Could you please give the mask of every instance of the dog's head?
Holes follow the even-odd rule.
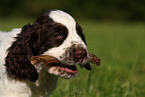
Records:
[[[58,59],[63,65],[55,65],[49,68],[48,67],[48,72],[52,74],[58,75],[64,78],[73,78],[76,74],[77,73],[76,64],[81,64],[79,65],[84,66],[89,63],[88,62],[88,57],[89,57],[87,48],[84,34],[82,33],[82,29],[78,23],[73,19],[73,17],[66,13],[62,11],[58,10],[50,10],[52,11],[48,11],[42,15],[31,25],[27,25],[22,28],[22,31],[16,39],[16,40],[8,50],[8,54],[6,58],[6,68],[9,76],[16,78],[23,79],[27,79],[33,81],[37,80],[38,76],[38,73],[35,67],[31,65],[31,64],[30,60],[31,56],[44,55],[49,55],[54,57]]]
[[[59,60],[63,65],[59,66],[54,66],[49,69],[49,73],[54,73],[52,74],[58,75],[65,78],[71,78],[75,76],[77,72],[76,66],[74,65],[79,64],[83,66],[83,65],[87,64],[88,60],[88,52],[87,48],[84,34],[82,33],[82,29],[78,23],[73,19],[73,17],[66,13],[62,11],[56,10],[55,11],[51,11],[48,16],[51,18],[54,24],[58,26],[52,30],[53,35],[55,35],[52,40],[58,42],[54,43],[55,45],[56,46],[49,49],[42,54],[46,55],[50,55],[53,56]],[[48,38],[51,38],[51,36],[48,36]]]

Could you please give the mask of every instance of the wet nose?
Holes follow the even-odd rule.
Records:
[[[81,48],[82,49],[77,49],[75,53],[76,54],[76,58],[83,59],[86,57],[87,57],[87,51],[85,49]]]

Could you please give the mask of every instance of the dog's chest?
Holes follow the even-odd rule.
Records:
[[[33,83],[28,83],[28,86],[30,90],[30,97],[48,97],[56,87],[56,85],[58,77],[53,75],[48,74],[47,72],[41,71],[39,75],[39,78],[37,82]]]

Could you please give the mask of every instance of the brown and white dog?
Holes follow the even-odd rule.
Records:
[[[0,32],[0,97],[45,97],[49,96],[54,89],[55,89],[58,77],[59,76],[63,78],[70,79],[72,79],[77,73],[77,69],[75,65],[78,64],[82,67],[89,63],[88,61],[89,59],[88,49],[87,48],[84,34],[82,33],[82,29],[78,23],[73,19],[73,17],[66,13],[62,11],[58,10],[49,10],[38,18],[32,25],[29,24],[24,26],[22,29],[14,29],[10,32],[6,33],[7,32]],[[53,66],[49,68],[45,68],[42,64],[38,64],[34,66],[31,64],[30,60],[32,56],[38,56],[40,55],[49,55],[54,57],[58,59],[64,65],[58,66]],[[59,69],[55,69],[58,68],[59,67]]]

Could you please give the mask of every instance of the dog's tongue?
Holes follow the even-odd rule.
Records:
[[[64,67],[60,67],[59,69],[66,72],[71,73],[76,73],[77,71],[78,70],[74,70]]]

